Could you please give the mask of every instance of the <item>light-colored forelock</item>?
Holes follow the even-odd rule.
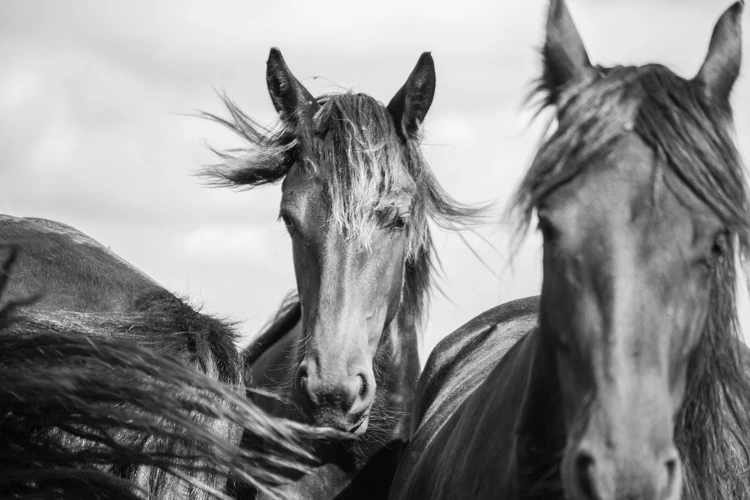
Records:
[[[411,172],[406,148],[397,135],[391,119],[385,107],[370,97],[361,94],[345,93],[324,98],[322,106],[314,118],[316,133],[304,162],[309,170],[325,177],[326,194],[330,212],[330,221],[341,234],[359,242],[364,248],[368,248],[374,231],[394,218],[398,212],[395,207],[403,208],[410,213],[412,223],[409,232],[409,252],[414,252],[423,244],[425,230],[424,203],[418,199],[416,183],[413,177],[418,172]]]

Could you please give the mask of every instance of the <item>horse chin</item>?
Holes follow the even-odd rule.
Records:
[[[348,416],[344,415],[336,414],[329,412],[318,412],[311,420],[314,425],[320,427],[328,427],[346,433],[350,434],[351,438],[357,438],[363,435],[367,431],[369,423],[369,409],[355,421]]]

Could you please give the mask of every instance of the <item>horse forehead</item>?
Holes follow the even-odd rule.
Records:
[[[650,192],[653,186],[654,170],[656,166],[654,153],[637,134],[627,133],[620,137],[606,156],[600,159],[586,169],[583,190],[596,192],[602,195],[589,198],[604,203],[618,198],[637,202],[651,198],[645,195]]]
[[[640,137],[633,133],[627,133],[620,138],[607,153],[585,167],[576,179],[561,190],[562,206],[566,209],[569,202],[579,206],[574,215],[603,223],[602,219],[613,221],[620,220],[630,226],[635,224],[650,228],[665,224],[680,224],[690,220],[697,214],[705,215],[705,206],[690,190],[685,187],[668,166],[658,159],[654,152]]]
[[[306,212],[311,204],[316,205],[315,200],[321,199],[323,195],[323,184],[319,176],[315,173],[307,171],[302,167],[297,165],[291,169],[289,173],[285,178],[282,184],[282,198],[281,205],[296,209],[302,213]]]

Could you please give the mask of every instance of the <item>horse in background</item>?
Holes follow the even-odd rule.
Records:
[[[331,498],[338,495],[360,498],[385,498],[403,443],[409,439],[409,410],[419,372],[418,333],[426,314],[433,269],[430,221],[448,229],[462,229],[479,217],[480,210],[457,203],[442,189],[422,156],[419,145],[421,125],[431,105],[436,83],[433,58],[424,52],[410,76],[386,107],[365,94],[348,92],[314,97],[292,74],[278,49],[272,49],[267,64],[268,91],[280,120],[271,130],[259,125],[225,97],[229,119],[206,113],[207,117],[228,127],[246,141],[245,147],[220,154],[223,162],[207,169],[205,175],[216,185],[247,189],[283,180],[279,217],[285,225],[292,242],[297,291],[262,334],[244,353],[246,385],[276,392],[281,397],[258,402],[275,415],[297,419],[347,432],[353,438],[317,447],[327,464],[286,491],[288,498]],[[245,439],[248,447],[260,446]]]
[[[545,105],[556,108],[557,126],[541,147],[519,189],[513,206],[521,213],[520,232],[526,231],[536,213],[543,238],[543,282],[541,296],[510,302],[484,313],[444,339],[433,351],[418,384],[415,418],[418,427],[402,458],[389,498],[469,498],[607,500],[750,499],[750,356],[741,339],[736,307],[737,266],[750,249],[750,209],[745,174],[733,139],[729,94],[741,68],[741,1],[729,8],[716,24],[706,58],[696,77],[684,80],[662,65],[593,67],[563,0],[551,0],[543,51],[543,75],[538,88]]]
[[[95,241],[72,228],[53,221],[0,215],[0,239],[11,243],[0,247],[4,263],[0,280],[0,448],[0,491],[9,498],[139,498],[182,499],[227,498],[222,492],[228,475],[278,498],[277,487],[295,473],[305,472],[318,462],[303,443],[311,439],[339,437],[336,433],[270,417],[246,399],[233,326],[197,311]],[[239,449],[239,437],[246,426],[247,433],[274,443],[275,448],[261,454]]]

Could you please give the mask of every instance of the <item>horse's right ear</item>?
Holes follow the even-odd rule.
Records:
[[[546,34],[545,43],[542,50],[543,64],[543,86],[550,94],[553,102],[557,102],[557,97],[562,88],[571,82],[594,73],[595,69],[591,64],[584,45],[566,5],[564,0],[550,0],[546,28]]]
[[[429,52],[424,52],[421,56],[406,82],[391,100],[387,107],[388,110],[393,117],[400,134],[409,139],[416,139],[421,125],[431,105],[434,95],[436,84],[435,68],[433,58]]]
[[[310,93],[294,76],[285,62],[281,52],[276,48],[272,48],[267,63],[267,72],[266,76],[269,93],[274,106],[282,121],[289,126],[296,129],[302,120],[313,116],[319,107],[316,100]]]

